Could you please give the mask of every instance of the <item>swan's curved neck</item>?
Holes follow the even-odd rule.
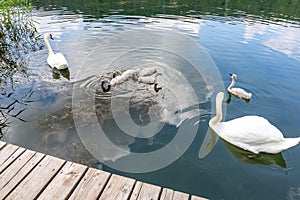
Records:
[[[49,55],[54,53],[53,52],[53,51],[51,47],[47,37],[44,37],[44,40],[46,45],[48,49],[48,53]]]
[[[222,106],[223,96],[222,96],[218,94],[216,100],[216,115],[213,119],[212,117],[211,123],[214,124],[215,124],[221,121],[222,119]]]
[[[236,83],[234,78],[232,78],[232,82],[231,83],[228,87],[228,89],[232,89],[234,87],[235,83]]]

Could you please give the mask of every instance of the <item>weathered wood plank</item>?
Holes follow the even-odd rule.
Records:
[[[1,184],[0,185],[0,199],[2,199],[11,192],[13,188],[15,188],[26,175],[32,170],[45,155],[44,154],[33,152],[35,151],[26,150],[18,159],[13,162],[7,170],[6,169],[2,175],[1,173],[0,180]]]
[[[131,200],[158,200],[160,195],[161,187],[146,183],[139,184],[139,180],[136,185],[138,188],[140,187],[138,195],[135,194],[133,195],[137,197],[134,199],[133,199],[134,197],[133,196]]]
[[[0,154],[1,158],[0,156],[0,166],[16,151],[19,147],[14,145],[8,144],[2,149],[1,149]]]
[[[160,200],[188,200],[189,198],[189,194],[184,193],[177,191],[171,190],[173,189],[164,188],[161,195]]]
[[[67,162],[63,160],[32,151],[0,141],[0,199],[72,199],[83,199],[118,200],[148,200],[163,200],[188,200],[191,195],[165,188],[161,192],[161,187],[138,181],[138,183],[133,179],[111,174],[106,172],[71,162]],[[190,200],[208,200],[205,198],[196,196],[192,196]]]
[[[60,199],[66,199],[69,197],[72,190],[79,181],[85,172],[87,168],[87,166],[71,162],[67,162],[45,189],[38,198],[39,200]]]
[[[191,200],[209,200],[207,198],[195,196],[193,195],[191,198]]]
[[[0,149],[2,149],[2,147],[3,147],[7,144],[5,142],[1,141],[0,142]]]
[[[164,187],[161,195],[160,200],[173,200],[174,192],[173,190],[165,188]]]
[[[136,200],[137,199],[140,192],[142,186],[142,182],[138,181],[137,181],[135,185],[132,193],[130,197],[130,200]]]
[[[27,149],[21,147],[19,148],[4,161],[0,166],[0,174],[15,160]]]
[[[110,173],[99,170],[90,167],[78,185],[73,192],[69,199],[70,200],[76,200],[74,199],[83,200],[81,199],[96,200],[99,196],[102,191],[103,191],[104,187],[108,180],[111,174]]]
[[[62,166],[65,162],[64,160],[49,156],[45,156],[42,160],[25,178],[8,196],[7,199],[33,199],[46,187],[49,182]]]
[[[174,191],[174,193],[173,200],[188,200],[189,198],[189,194],[183,193],[178,191]]]
[[[123,177],[115,174],[111,176],[111,177],[99,199],[102,200],[127,200],[133,188],[135,181],[134,179]]]

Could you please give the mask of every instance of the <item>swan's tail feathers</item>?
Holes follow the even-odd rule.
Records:
[[[252,93],[248,93],[249,97],[249,99],[252,98]]]
[[[280,148],[281,146],[281,151],[288,149],[297,145],[300,143],[300,137],[296,138],[286,138],[281,142],[279,143],[281,143]]]
[[[282,140],[278,142],[263,143],[259,148],[258,152],[264,152],[274,154],[276,154],[288,149],[295,146],[300,143],[300,137],[296,138],[285,138]]]

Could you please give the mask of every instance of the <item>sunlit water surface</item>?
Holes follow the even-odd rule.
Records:
[[[28,64],[27,78],[18,76],[14,85],[14,94],[23,98],[27,102],[15,110],[26,108],[19,116],[21,120],[13,119],[3,136],[2,140],[62,158],[74,161],[173,189],[214,199],[300,199],[300,145],[274,156],[264,155],[258,160],[247,159],[245,152],[219,140],[209,154],[201,153],[200,148],[208,131],[208,122],[214,113],[213,98],[218,91],[224,90],[230,83],[229,72],[238,74],[238,86],[244,88],[253,93],[253,99],[248,103],[234,97],[226,105],[226,120],[246,115],[260,115],[266,118],[281,130],[286,137],[300,137],[299,115],[300,109],[299,99],[300,95],[299,82],[300,72],[300,24],[286,21],[275,23],[250,17],[225,17],[209,16],[205,19],[159,15],[151,17],[116,15],[110,15],[99,19],[91,18],[65,10],[46,11],[41,9],[33,11],[34,17],[39,23],[37,27],[40,33],[51,32],[55,39],[51,44],[54,50],[63,52],[69,63],[69,71],[52,71],[46,63],[47,53],[46,47],[23,58]],[[179,159],[167,166],[152,172],[138,173],[131,173],[113,168],[113,163],[126,158],[131,153],[145,153],[161,149],[176,137],[181,130],[192,139],[184,152],[178,151]],[[101,90],[100,80],[111,77],[112,70],[138,69],[156,66],[159,72],[158,81],[163,89],[156,93],[151,86],[141,84],[132,79],[106,93]],[[109,139],[116,145],[120,147],[122,151],[107,150],[105,155],[95,156],[96,152],[86,146],[82,133],[83,127],[91,127],[90,111],[91,107],[96,113],[98,122]],[[8,106],[11,100],[7,98],[5,102]],[[213,61],[205,61],[208,55]],[[138,166],[143,164],[137,162],[132,164]],[[155,126],[155,133],[149,132],[154,130],[153,122]],[[133,120],[128,122],[127,116]],[[137,126],[140,132],[135,131]]]

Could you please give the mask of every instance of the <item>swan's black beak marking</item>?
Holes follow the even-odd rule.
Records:
[[[155,82],[154,87],[155,92],[159,92],[162,88],[163,87],[158,87],[158,84],[156,83]]]
[[[50,35],[50,39],[54,40],[53,36],[52,35],[51,33]]]
[[[230,73],[228,74],[231,76],[234,74]]]
[[[101,82],[101,86],[104,93],[105,91],[105,93],[109,91],[110,91],[111,87],[110,83],[106,80],[105,80]]]

